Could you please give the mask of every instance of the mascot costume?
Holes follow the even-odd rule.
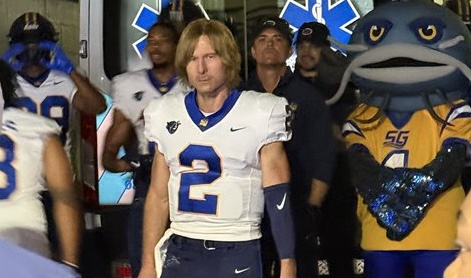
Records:
[[[361,246],[364,251],[365,265],[365,278],[398,278],[405,277],[426,278],[443,277],[444,269],[455,259],[459,248],[456,243],[458,213],[465,196],[459,177],[467,158],[467,151],[471,138],[471,109],[466,100],[471,78],[471,38],[468,30],[459,17],[449,9],[428,1],[395,1],[380,5],[358,21],[349,43],[346,47],[350,61],[338,92],[327,103],[335,103],[350,79],[360,90],[360,104],[349,117],[343,128],[343,135],[347,144],[353,183],[359,196],[357,213],[361,226]]]

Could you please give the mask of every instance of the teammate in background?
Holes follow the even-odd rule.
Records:
[[[83,221],[79,198],[73,183],[71,165],[59,139],[60,127],[53,121],[21,110],[16,108],[15,75],[5,62],[0,61],[0,80],[5,109],[3,113],[3,126],[0,136],[0,148],[3,155],[0,164],[0,170],[5,178],[0,181],[0,239],[6,240],[45,257],[51,257],[50,245],[48,241],[46,217],[38,193],[44,189],[41,180],[45,179],[55,205],[53,213],[57,227],[60,250],[58,260],[78,271],[79,251]]]
[[[64,143],[70,127],[71,106],[84,113],[92,115],[102,112],[106,109],[105,99],[87,79],[75,70],[75,67],[58,44],[57,34],[51,22],[39,13],[29,12],[20,16],[13,22],[8,35],[10,46],[2,57],[18,74],[18,82],[20,86],[19,95],[19,106],[24,108],[31,112],[53,119],[58,123],[62,130],[61,139]],[[71,138],[67,138],[68,143]]]
[[[74,66],[58,44],[58,35],[51,22],[39,13],[29,12],[20,16],[13,22],[8,35],[10,46],[1,57],[16,71],[19,85],[18,98],[16,106],[51,119],[55,120],[61,128],[60,139],[70,157],[72,133],[71,129],[72,117],[72,107],[86,114],[93,115],[101,112],[106,109],[105,99],[87,79],[75,70]],[[52,214],[52,204],[48,191],[42,193],[49,225],[49,237],[54,248],[57,249],[57,241]]]
[[[356,105],[353,86],[349,86],[339,101],[329,107],[333,121],[333,132],[337,143],[336,165],[327,196],[321,210],[322,215],[320,223],[320,256],[328,260],[329,277],[334,278],[350,278],[354,276],[353,263],[355,248],[356,216],[355,212],[356,202],[356,195],[355,190],[349,178],[345,143],[341,133],[341,128],[347,117]],[[317,87],[326,100],[332,97],[338,89],[344,72],[348,64],[347,58],[342,54],[331,49],[328,37],[330,33],[328,29],[324,24],[316,22],[307,22],[302,25],[298,31],[295,44],[296,46],[297,56],[295,73],[300,75],[303,79]]]
[[[335,163],[335,141],[332,134],[332,124],[329,112],[320,93],[315,86],[305,81],[298,74],[293,74],[287,66],[285,61],[292,55],[292,35],[288,22],[278,17],[265,19],[256,27],[251,52],[256,64],[256,68],[243,88],[285,97],[288,101],[293,112],[292,132],[293,136],[291,140],[285,143],[286,151],[289,159],[291,172],[291,186],[296,232],[296,256],[298,277],[302,278],[317,277],[318,268],[316,263],[318,258],[317,241],[319,225],[319,210],[329,189],[329,184]],[[265,277],[272,277],[272,270],[278,259],[269,230],[270,226],[268,221],[272,221],[270,214],[264,221],[262,228],[264,233],[262,239],[263,245],[262,253],[264,264]],[[275,277],[279,276],[275,267]]]
[[[142,219],[144,200],[149,186],[152,161],[154,150],[153,145],[145,138],[144,133],[143,111],[150,101],[163,95],[178,92],[185,92],[189,89],[177,78],[174,65],[175,52],[179,36],[175,26],[169,23],[158,22],[151,27],[148,34],[146,50],[153,64],[153,68],[122,74],[113,78],[111,92],[114,107],[113,122],[106,137],[103,155],[103,167],[112,172],[119,172],[134,171],[133,181],[135,189],[135,196],[129,212],[128,225],[128,252],[134,278],[138,276],[142,252]],[[126,157],[117,158],[120,146],[125,146],[127,153]]]
[[[289,192],[289,166],[282,142],[290,139],[287,103],[285,99],[271,95],[235,89],[240,79],[239,74],[241,58],[235,41],[229,29],[219,21],[200,19],[189,24],[183,31],[176,51],[176,68],[182,79],[192,85],[196,90],[183,94],[166,95],[152,101],[144,111],[145,132],[150,141],[155,142],[158,149],[155,153],[151,182],[145,203],[143,261],[140,277],[192,277],[196,278],[219,277],[230,277],[239,274],[245,277],[261,278],[262,274],[260,252],[260,224],[265,203],[272,220],[274,236],[280,254],[282,278],[295,278],[294,237]],[[172,224],[166,232],[169,219]],[[154,247],[157,251],[154,260]]]

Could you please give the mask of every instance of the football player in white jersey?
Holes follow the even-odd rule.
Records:
[[[134,171],[133,180],[135,191],[133,202],[130,207],[127,227],[128,253],[134,278],[139,274],[142,249],[142,219],[144,200],[150,183],[150,172],[154,150],[153,146],[144,135],[143,111],[150,101],[165,94],[180,93],[186,92],[189,88],[177,78],[174,65],[175,51],[179,36],[174,24],[163,22],[158,22],[151,27],[148,32],[146,51],[153,65],[153,69],[145,69],[138,71],[124,73],[113,78],[111,92],[114,107],[113,122],[106,136],[103,157],[103,167],[112,172],[119,172]],[[117,157],[120,146],[125,146],[127,153],[125,157]]]
[[[58,233],[61,249],[59,255],[60,260],[64,263],[75,268],[78,266],[83,216],[80,207],[79,197],[72,180],[72,172],[69,160],[59,138],[60,128],[54,121],[16,108],[16,96],[14,84],[15,73],[8,74],[10,69],[4,62],[0,60],[0,77],[2,95],[4,100],[3,124],[0,136],[0,170],[2,178],[0,182],[0,239],[9,241],[24,248],[46,257],[51,257],[50,245],[47,236],[47,222],[40,198],[38,193],[43,190],[42,179],[46,181],[54,202],[54,217],[57,224]]]
[[[223,23],[213,20],[200,19],[189,24],[183,31],[176,52],[176,68],[182,79],[192,85],[196,90],[183,94],[166,95],[152,101],[144,111],[145,129],[146,136],[156,145],[150,188],[145,202],[143,259],[140,277],[192,277],[196,278],[241,276],[255,278],[262,278],[260,246],[260,225],[265,204],[272,222],[274,234],[281,260],[281,278],[296,278],[296,269],[294,255],[294,234],[289,193],[289,166],[282,142],[290,139],[288,102],[283,98],[251,91],[240,91],[235,89],[240,80],[239,74],[241,58],[237,45],[230,31]],[[166,232],[168,220],[172,223]]]
[[[58,123],[61,129],[60,138],[68,155],[70,156],[72,132],[71,128],[72,116],[72,107],[86,114],[94,115],[107,109],[105,99],[87,79],[77,71],[72,63],[58,44],[58,35],[50,21],[39,13],[33,12],[27,12],[18,17],[12,24],[8,35],[10,46],[2,56],[3,60],[8,62],[16,72],[19,85],[17,105],[25,110],[53,119]],[[42,196],[48,219],[49,228],[49,237],[55,249],[57,244],[56,232],[51,214],[52,203],[48,191],[43,191]]]
[[[106,109],[105,99],[89,81],[77,71],[72,63],[57,43],[57,34],[51,22],[39,13],[29,12],[20,16],[13,22],[8,35],[10,47],[2,56],[18,74],[18,82],[20,86],[19,94],[19,105],[29,111],[55,120],[61,128],[61,139],[63,143],[71,141],[67,133],[70,129],[70,123],[73,107],[82,112],[92,115],[102,112]],[[66,150],[71,147],[67,145]]]

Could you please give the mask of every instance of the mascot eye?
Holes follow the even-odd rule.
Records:
[[[392,23],[386,20],[375,20],[370,22],[365,25],[365,42],[372,45],[375,45],[379,43],[385,38],[387,33],[388,33],[392,26]]]
[[[417,39],[421,42],[427,44],[432,44],[438,42],[442,37],[445,26],[443,22],[438,19],[434,18],[421,18],[415,20],[409,24],[409,28],[413,31]]]
[[[371,26],[369,34],[370,39],[374,42],[376,42],[382,38],[385,33],[385,28],[380,27],[376,25],[372,26]]]
[[[436,26],[432,25],[430,25],[426,28],[419,28],[418,31],[418,35],[425,40],[431,40],[436,37],[437,33],[437,29]]]

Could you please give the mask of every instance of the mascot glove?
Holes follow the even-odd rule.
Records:
[[[25,64],[17,58],[18,55],[22,53],[26,50],[26,46],[24,44],[20,43],[15,43],[10,46],[10,48],[5,51],[2,56],[2,59],[10,65],[14,71],[18,72],[19,71],[23,68]]]
[[[40,48],[50,51],[50,55],[49,60],[44,58],[40,59],[42,64],[49,69],[58,70],[70,75],[73,70],[74,70],[74,66],[72,62],[68,58],[64,52],[60,47],[60,46],[55,43],[48,41],[44,41],[39,44]]]

